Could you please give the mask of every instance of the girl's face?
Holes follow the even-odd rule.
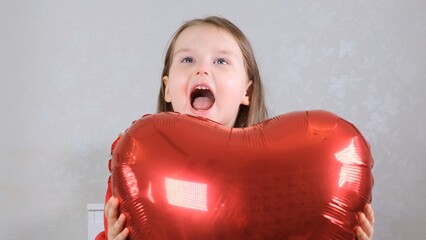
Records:
[[[174,111],[182,113],[205,117],[230,128],[234,126],[239,109],[240,104],[249,105],[249,99],[247,91],[251,83],[247,76],[242,53],[236,41],[231,34],[215,26],[207,24],[190,26],[182,32],[175,42],[172,63],[169,72],[169,76],[165,76],[163,79],[165,86],[165,101],[172,104]]]

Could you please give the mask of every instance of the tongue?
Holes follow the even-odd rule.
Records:
[[[208,97],[196,97],[194,100],[192,106],[193,104],[194,109],[199,110],[206,110],[211,108],[214,102],[214,100]]]

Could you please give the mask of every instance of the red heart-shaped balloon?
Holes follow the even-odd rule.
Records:
[[[126,214],[126,225],[130,231],[130,239],[353,239],[353,228],[357,225],[356,212],[362,211],[365,204],[370,201],[373,182],[371,171],[373,161],[368,144],[353,125],[333,114],[323,111],[308,111],[285,114],[250,127],[229,129],[207,119],[174,113],[162,113],[145,116],[136,122],[125,132],[114,151],[112,161],[112,194],[120,199],[120,211]]]

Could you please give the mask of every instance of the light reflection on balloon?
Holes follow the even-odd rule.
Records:
[[[181,207],[198,210],[207,211],[207,184],[174,179],[170,178],[166,178],[165,181],[166,196],[169,204]]]
[[[138,186],[138,182],[134,172],[132,170],[128,165],[123,165],[123,169],[124,181],[128,187],[129,191],[130,197],[136,197],[140,194]]]
[[[152,195],[152,184],[150,180],[147,192],[147,198],[153,203],[155,202],[154,199]]]
[[[359,156],[360,149],[359,151],[359,146],[356,145],[357,142],[355,137],[351,139],[351,143],[346,148],[339,152],[335,153],[336,158],[343,164],[342,168],[340,172],[339,187],[341,187],[347,182],[354,184],[359,189],[359,184],[361,171],[360,167],[363,163],[360,154]]]

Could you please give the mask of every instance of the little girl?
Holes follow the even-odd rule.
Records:
[[[195,19],[184,24],[176,32],[171,41],[166,54],[162,76],[162,83],[158,100],[158,112],[173,111],[208,118],[229,128],[250,126],[267,119],[267,111],[265,106],[260,75],[251,46],[243,33],[232,23],[225,19],[218,17],[209,17],[204,19]],[[127,238],[129,230],[124,228],[125,218],[124,214],[118,214],[118,199],[111,196],[110,180],[109,180],[106,198],[107,202],[105,208],[105,232],[101,232],[95,239],[100,240],[123,240]],[[359,225],[354,230],[358,239],[371,239],[373,234],[374,216],[371,206],[367,204],[365,208],[365,213],[358,213]]]

